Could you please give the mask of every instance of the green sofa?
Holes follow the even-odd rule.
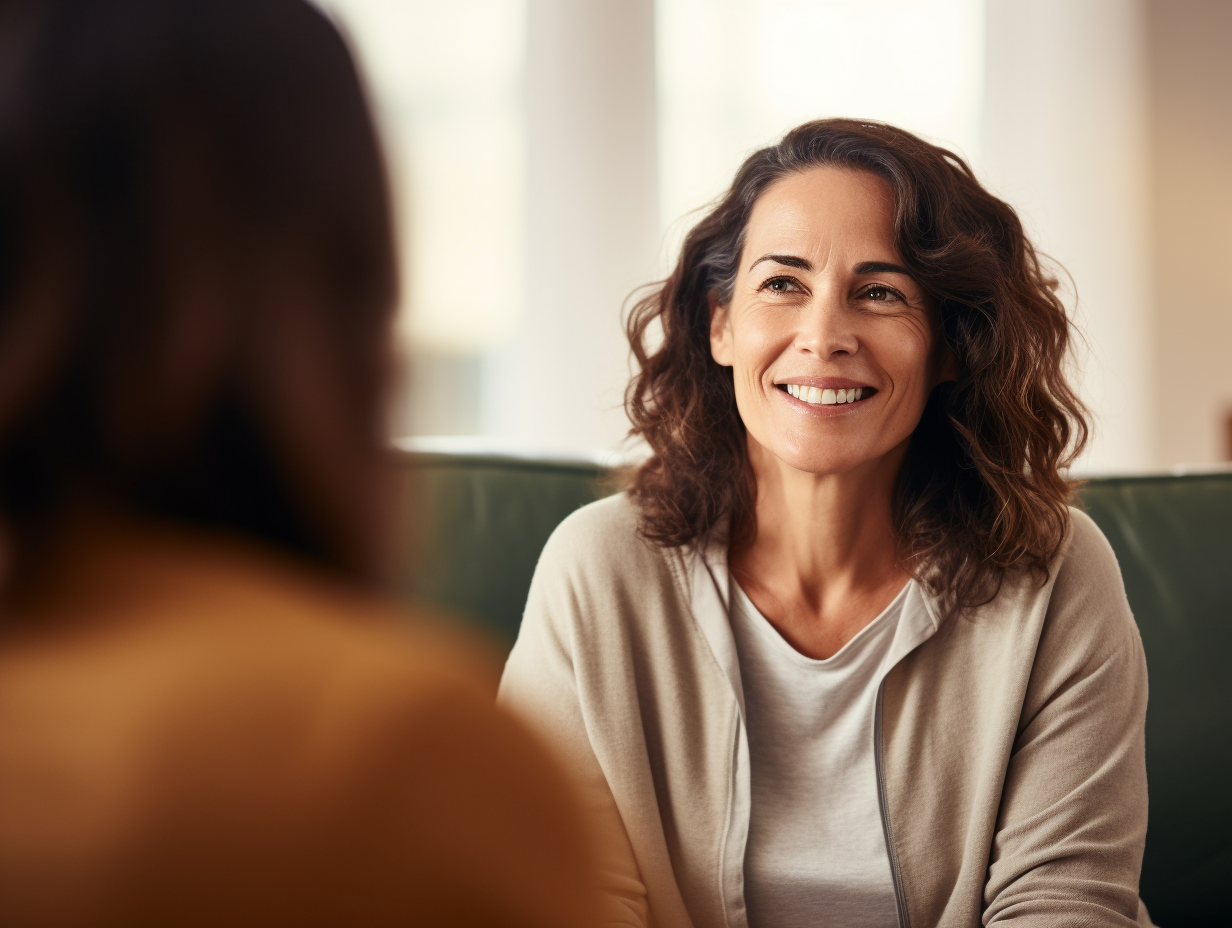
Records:
[[[1232,904],[1223,894],[1232,890],[1232,472],[1181,476],[1104,478],[1090,481],[1082,491],[1082,503],[1107,536],[1117,554],[1146,651],[1151,687],[1147,721],[1147,760],[1152,810],[1140,892],[1158,923],[1167,928],[1232,924]],[[400,575],[404,596],[479,625],[504,649],[513,644],[537,555],[554,527],[574,509],[617,489],[609,473],[596,462],[545,460],[510,455],[411,453],[401,455],[407,478],[406,523],[411,530]]]

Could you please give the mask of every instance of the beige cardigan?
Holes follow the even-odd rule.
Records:
[[[1046,583],[1011,574],[994,600],[968,617],[946,617],[920,585],[913,583],[904,608],[927,610],[933,634],[891,669],[881,688],[875,729],[881,802],[902,927],[996,925],[1012,919],[1016,926],[1126,926],[1150,923],[1136,895],[1147,821],[1144,728],[1147,687],[1144,655],[1113,552],[1093,522],[1074,510],[1069,540]],[[532,719],[555,741],[586,787],[591,813],[604,832],[603,868],[612,924],[744,928],[743,863],[750,807],[749,759],[737,658],[727,616],[729,582],[723,545],[657,549],[637,535],[637,512],[626,496],[616,496],[588,506],[567,519],[549,540],[536,571],[521,632],[504,673],[500,699]]]

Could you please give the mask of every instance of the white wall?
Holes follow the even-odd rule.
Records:
[[[1161,396],[1157,440],[1161,463],[1207,464],[1232,457],[1232,435],[1227,434],[1227,420],[1232,413],[1232,289],[1226,281],[1232,262],[1232,62],[1232,4],[1225,0],[1159,0],[1151,4],[1150,38],[1153,79],[1155,225],[1156,233],[1155,344]]]
[[[614,448],[629,428],[621,402],[629,373],[620,307],[632,289],[650,281],[657,271],[658,226],[655,125],[654,15],[653,0],[529,0],[527,67],[526,291],[521,326],[486,364],[482,426],[485,434],[549,448]]]
[[[980,144],[984,33],[982,0],[703,0],[657,0],[658,40],[660,207],[669,248],[679,244],[695,211],[725,192],[744,158],[807,120],[837,116],[871,118],[893,123],[975,158]]]
[[[360,58],[384,140],[398,226],[403,287],[398,323],[401,351],[407,362],[390,411],[392,434],[476,431],[479,424],[483,355],[507,340],[522,319],[525,269],[525,125],[524,96],[527,0],[318,0],[323,9],[338,21]]]
[[[384,137],[399,225],[404,280],[400,332],[408,346],[445,355],[474,356],[501,342],[520,320],[525,258],[523,250],[525,123],[521,90],[525,65],[526,0],[321,0],[323,7],[338,20],[360,54]]]
[[[1146,35],[1146,0],[988,0],[984,129],[980,175],[990,187],[1019,210],[1038,245],[1070,272],[1077,290],[1077,321],[1087,340],[1077,371],[1082,394],[1097,417],[1095,439],[1079,466],[1091,472],[1148,468],[1158,464],[1154,435],[1158,388],[1153,346],[1151,205],[1149,150],[1149,80]]]

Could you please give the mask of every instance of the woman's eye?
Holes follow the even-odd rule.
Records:
[[[875,286],[868,289],[864,292],[864,297],[874,302],[885,302],[904,301],[902,295],[890,288],[886,287]]]
[[[763,289],[768,289],[775,292],[791,292],[799,289],[794,279],[787,277],[777,277],[769,280],[763,285]]]

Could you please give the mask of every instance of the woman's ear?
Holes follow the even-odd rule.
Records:
[[[733,354],[729,306],[718,303],[715,292],[711,291],[708,295],[710,318],[710,340],[712,357],[718,364],[729,367],[733,365]]]

